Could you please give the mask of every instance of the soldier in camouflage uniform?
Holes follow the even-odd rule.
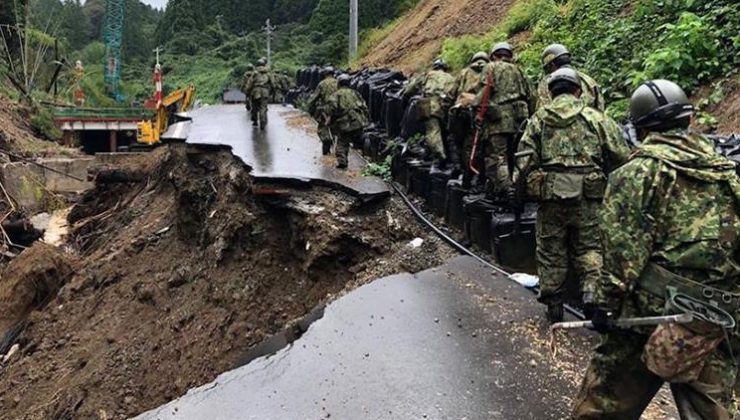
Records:
[[[490,61],[488,54],[484,52],[477,52],[471,59],[469,66],[461,71],[456,80],[452,95],[455,99],[455,104],[450,110],[448,120],[448,131],[451,137],[449,141],[450,149],[450,161],[456,166],[460,166],[463,170],[463,188],[470,188],[473,176],[468,165],[467,159],[461,156],[470,156],[472,151],[473,137],[474,133],[472,129],[475,99],[480,87],[481,76],[485,67]],[[465,153],[458,157],[460,149]]]
[[[678,370],[687,367],[681,355],[690,350],[684,337],[708,337],[711,324],[696,322],[686,326],[673,324],[649,328],[619,330],[610,328],[612,317],[638,317],[662,315],[666,313],[666,298],[672,290],[705,301],[713,294],[718,306],[737,317],[738,298],[723,299],[719,296],[740,292],[740,179],[732,162],[716,153],[711,140],[688,129],[694,110],[682,89],[670,81],[656,80],[641,85],[632,96],[630,113],[639,135],[644,141],[627,164],[611,175],[600,220],[603,230],[604,263],[603,276],[589,279],[584,298],[597,330],[604,334],[588,369],[576,402],[573,417],[577,419],[637,419],[665,381],[669,382],[682,419],[730,419],[729,408],[732,402],[732,388],[736,373],[736,363],[726,342],[705,348],[707,355],[680,379],[656,375],[652,362],[658,356]],[[650,343],[664,331],[677,331],[676,340],[668,340],[663,354],[653,352]],[[724,336],[722,331],[715,331],[721,341]],[[737,340],[733,340],[735,353],[738,349]]]
[[[251,83],[251,80],[254,75],[254,67],[250,62],[247,67],[242,79],[241,90],[245,94],[246,98],[245,103],[247,112],[251,112],[251,105],[249,96],[249,92],[246,87]],[[253,123],[256,121],[252,118]]]
[[[444,130],[447,114],[453,100],[453,91],[455,83],[454,77],[448,73],[448,65],[442,60],[436,60],[433,64],[431,70],[422,76],[413,79],[404,89],[402,95],[404,100],[408,101],[414,95],[421,93],[426,100],[424,121],[427,143],[434,158],[442,166],[446,165],[447,156]]]
[[[290,89],[291,81],[287,74],[285,70],[274,73],[274,77],[276,82],[277,88],[275,92],[275,97],[274,99],[275,103],[284,103],[285,97]]]
[[[330,153],[333,142],[333,137],[328,123],[330,115],[328,108],[330,98],[338,91],[338,84],[334,74],[334,68],[330,66],[321,69],[321,75],[323,78],[308,101],[308,108],[309,112],[318,123],[318,134],[322,144],[322,151],[325,156]]]
[[[364,128],[369,124],[369,114],[367,106],[364,100],[357,91],[350,88],[351,76],[344,74],[337,78],[339,87],[338,91],[332,96],[329,102],[330,124],[331,129],[337,136],[337,143],[335,152],[337,161],[337,168],[342,169],[346,169],[348,165],[348,156],[350,147],[353,142],[361,138]]]
[[[548,85],[555,100],[536,112],[529,122],[519,146],[513,179],[515,185],[526,178],[526,191],[529,198],[540,203],[536,221],[537,265],[540,282],[540,293],[538,300],[548,306],[548,317],[551,322],[560,322],[563,317],[563,304],[566,278],[571,264],[582,283],[590,284],[598,280],[602,261],[597,215],[600,210],[608,173],[626,161],[630,151],[617,124],[602,113],[587,106],[580,98],[580,81],[574,69],[561,69],[551,74]]]
[[[274,93],[278,88],[272,73],[267,65],[266,59],[262,58],[258,62],[254,74],[248,82],[246,88],[251,104],[252,121],[255,126],[258,122],[261,129],[265,131],[267,124],[267,111],[270,100],[274,97]]]
[[[489,92],[489,99],[484,116],[477,115],[477,122],[480,132],[480,142],[478,149],[480,153],[475,160],[483,163],[483,172],[486,178],[486,193],[491,198],[504,196],[510,187],[510,176],[509,165],[513,158],[516,135],[520,125],[528,119],[532,111],[529,84],[519,67],[513,64],[513,49],[507,42],[494,45],[491,55],[493,60],[485,69],[479,83],[478,104],[483,107],[482,101],[487,88]]]
[[[539,83],[537,91],[537,108],[543,107],[552,100],[547,84],[548,77],[547,75],[561,68],[571,68],[571,55],[568,49],[562,44],[552,44],[543,50],[542,63],[546,74]],[[576,70],[582,83],[582,100],[589,106],[603,112],[605,109],[605,101],[600,87],[596,81],[586,74],[580,71]]]

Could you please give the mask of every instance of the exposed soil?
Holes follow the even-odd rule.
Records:
[[[439,52],[443,41],[447,37],[453,37],[468,34],[484,34],[503,18],[514,0],[458,0],[454,1],[432,0],[423,0],[406,15],[391,33],[361,60],[360,64],[372,67],[390,67],[403,71],[408,74],[428,65]]]
[[[29,123],[30,119],[30,113],[29,109],[14,102],[0,95],[0,148],[22,155],[39,157],[63,154],[75,154],[73,150],[63,148],[57,144],[52,142],[42,140],[36,137],[33,129]],[[9,157],[0,153],[0,164],[10,161]]]
[[[735,77],[729,79],[723,84],[724,98],[717,104],[710,107],[707,111],[717,118],[719,123],[716,132],[720,134],[725,134],[740,133],[740,75],[735,75]]]
[[[156,150],[145,164],[149,174],[145,182],[97,185],[71,213],[73,254],[63,258],[78,270],[56,295],[52,286],[44,296],[53,298],[50,303],[31,301],[30,308],[43,307],[27,316],[29,305],[15,311],[15,319],[25,317],[27,324],[16,340],[21,350],[0,368],[0,417],[18,419],[125,418],[160,405],[236,366],[254,345],[291,325],[318,305],[379,276],[412,269],[417,271],[437,265],[454,253],[424,232],[395,198],[367,206],[339,192],[317,188],[301,190],[254,185],[243,164],[224,149],[200,149],[180,144]],[[34,252],[35,248],[18,256],[2,282],[13,282],[33,267],[58,266],[59,253]],[[418,235],[426,241],[416,249],[407,244]],[[60,287],[65,276],[58,273],[51,276]]]

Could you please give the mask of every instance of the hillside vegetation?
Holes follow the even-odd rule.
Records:
[[[740,8],[735,0],[536,0],[497,1],[498,8],[492,13],[482,13],[472,16],[454,11],[472,10],[478,2],[447,2],[435,0],[424,0],[411,12],[394,24],[385,41],[370,49],[362,62],[367,64],[396,66],[410,72],[437,56],[444,57],[456,70],[464,67],[472,54],[480,50],[488,51],[493,43],[507,40],[517,47],[518,60],[533,81],[541,77],[540,55],[543,48],[553,42],[565,43],[572,51],[577,65],[601,82],[610,104],[609,112],[621,118],[626,108],[626,98],[634,87],[644,80],[652,78],[668,78],[676,81],[697,96],[704,111],[698,121],[709,128],[719,127],[725,130],[740,130],[734,114],[724,111],[728,108],[737,110],[738,95],[737,82],[740,59]],[[469,25],[466,19],[476,20],[477,24]]]

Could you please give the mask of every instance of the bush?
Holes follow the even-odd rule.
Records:
[[[649,54],[646,59],[642,71],[636,73],[632,83],[637,85],[643,81],[656,78],[663,78],[673,80],[686,89],[690,90],[707,81],[720,70],[720,62],[718,56],[720,45],[719,40],[715,32],[703,19],[692,13],[684,12],[676,24],[669,23],[662,25],[659,29],[662,33],[659,39],[661,47]]]
[[[617,102],[629,96],[637,83],[652,78],[665,78],[674,80],[690,93],[698,86],[725,75],[740,65],[740,10],[735,0],[649,0],[636,2],[632,0],[522,0],[510,9],[505,19],[484,36],[465,36],[444,40],[442,54],[456,68],[460,68],[475,51],[523,31],[531,32],[524,43],[517,45],[517,59],[533,82],[542,76],[540,56],[543,47],[554,42],[563,43],[572,51],[575,65],[599,81],[608,102]],[[624,115],[624,105],[618,104],[611,108],[615,115]]]

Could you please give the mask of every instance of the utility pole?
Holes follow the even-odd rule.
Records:
[[[160,46],[157,46],[153,51],[156,55],[156,64],[159,65],[160,63],[160,53],[164,51],[164,48]]]
[[[358,18],[359,14],[358,5],[358,0],[350,0],[350,20],[349,25],[350,29],[349,40],[350,43],[349,48],[349,54],[350,60],[354,60],[357,56],[358,48]]]
[[[265,27],[262,29],[265,31],[267,39],[267,63],[269,67],[271,64],[271,52],[272,54],[271,45],[271,41],[272,35],[276,27],[271,25],[270,20],[271,19],[267,19]]]

